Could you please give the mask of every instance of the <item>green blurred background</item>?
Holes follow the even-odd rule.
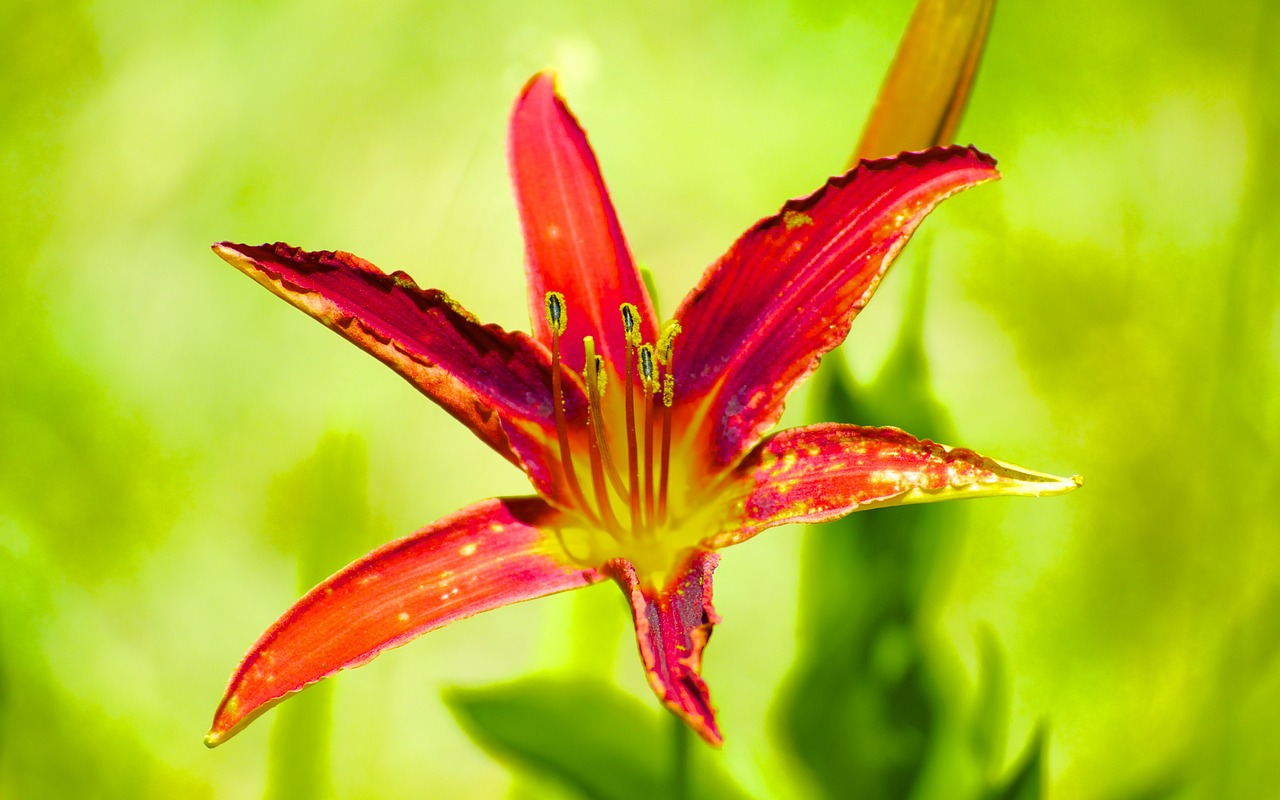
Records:
[[[641,3],[57,3],[0,1],[0,680],[0,797],[574,797],[554,770],[525,773],[484,734],[482,694],[441,692],[531,677],[597,689],[605,699],[586,707],[525,710],[544,741],[574,743],[555,715],[618,732],[609,703],[634,724],[635,758],[665,759],[667,732],[641,674],[618,592],[610,586],[500,610],[436,632],[281,706],[215,752],[200,743],[231,669],[254,639],[307,585],[375,546],[484,496],[526,493],[526,480],[388,370],[222,264],[207,248],[219,239],[345,249],[444,289],[485,320],[526,328],[521,242],[505,170],[505,114],[525,78],[549,65],[592,138],[635,255],[654,272],[667,311],[739,232],[789,197],[809,192],[845,163],[911,10],[911,3]],[[821,596],[854,591],[848,617],[869,621],[877,676],[926,661],[931,679],[907,682],[907,745],[862,736],[862,758],[926,751],[862,796],[965,797],[984,783],[958,765],[955,744],[977,716],[985,770],[1002,783],[1043,735],[1043,785],[1051,797],[1262,797],[1280,783],[1274,722],[1280,709],[1280,300],[1275,188],[1280,181],[1280,17],[1268,2],[1001,2],[960,138],[998,156],[1005,179],[949,201],[935,213],[823,377],[790,404],[791,423],[828,409],[845,370],[865,386],[893,350],[907,306],[924,309],[910,399],[895,401],[894,358],[879,384],[855,391],[866,423],[910,425],[925,407],[956,442],[1032,468],[1088,477],[1086,489],[1061,499],[981,501],[930,519],[927,508],[876,512],[930,551],[923,573],[901,552],[887,573],[871,555],[849,555],[862,569],[817,571],[810,553],[857,529],[777,530],[726,553],[716,580],[719,626],[704,668],[728,741],[720,754],[695,753],[694,767],[756,797],[808,797],[831,791],[799,699],[828,696],[804,672],[843,615]],[[866,610],[895,590],[907,595],[890,623]],[[878,686],[850,665],[847,685]]]

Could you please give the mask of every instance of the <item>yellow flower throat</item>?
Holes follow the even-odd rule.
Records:
[[[582,377],[588,400],[588,419],[584,431],[570,430],[565,414],[560,339],[566,327],[566,305],[562,294],[548,291],[545,298],[546,319],[551,336],[553,397],[560,460],[569,492],[573,522],[556,532],[568,558],[585,566],[598,567],[615,557],[630,560],[643,581],[659,587],[699,541],[714,531],[716,519],[702,519],[701,509],[715,508],[715,503],[688,503],[693,483],[679,458],[674,464],[682,474],[672,475],[672,404],[676,393],[673,369],[674,340],[682,328],[674,319],[663,325],[656,344],[641,343],[638,307],[626,302],[620,306],[626,349],[622,402],[606,395],[607,375],[605,359],[595,352],[594,337],[584,337],[585,363]],[[586,491],[577,474],[584,467],[591,478]],[[610,439],[610,432],[626,431],[624,440]],[[625,466],[613,456],[620,450],[626,450]]]

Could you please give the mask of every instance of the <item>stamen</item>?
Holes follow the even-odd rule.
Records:
[[[565,315],[565,303],[564,296],[558,292],[547,292],[545,298],[545,307],[546,319],[554,340],[565,331],[567,321]]]
[[[675,337],[681,333],[681,325],[674,319],[664,325],[658,343],[657,359],[666,367],[663,379],[662,398],[663,405],[662,416],[662,436],[657,521],[659,525],[666,523],[671,439],[671,421],[675,382],[673,363]]]
[[[641,333],[639,329],[639,312],[635,305],[628,303],[623,303],[620,307],[624,328],[624,336],[627,343],[633,347],[638,347],[641,341]]]
[[[677,320],[671,320],[663,324],[658,340],[655,355],[659,364],[664,365],[669,365],[673,356],[674,338],[682,332],[682,325]]]
[[[604,368],[604,357],[598,354],[594,354],[594,369],[596,380],[596,390],[599,396],[603,398],[607,385],[607,373]]]
[[[671,427],[672,405],[674,394],[674,378],[668,366],[668,373],[664,376],[663,395],[662,430],[659,497],[658,502],[658,525],[666,523],[671,439]]]
[[[593,336],[584,337],[584,347],[586,355],[586,365],[584,369],[584,381],[588,389],[590,423],[599,448],[606,474],[615,491],[621,497],[627,494],[621,478],[611,457],[608,440],[605,433],[603,413],[602,398],[607,383],[603,357],[595,353]]]
[[[639,363],[642,381],[646,389],[653,393],[652,387],[656,387],[656,378],[654,360],[654,350],[653,345],[645,344],[639,347]]]
[[[624,337],[626,344],[624,402],[628,464],[628,494],[631,517],[631,526],[633,535],[640,531],[640,509],[639,498],[640,488],[638,470],[638,452],[635,425],[633,376],[635,372],[634,355],[636,346],[640,344],[640,334],[638,322],[638,312],[635,306],[625,302],[620,308],[624,329]]]
[[[670,408],[673,402],[674,378],[672,364],[674,348],[674,338],[682,332],[682,327],[678,321],[672,320],[664,324],[659,338],[655,355],[659,363],[667,367],[663,382],[663,400],[664,406]]]
[[[595,491],[595,506],[600,510],[600,521],[598,525],[603,525],[605,531],[617,538],[622,529],[618,524],[618,518],[613,516],[613,508],[609,502],[609,489],[604,484],[604,466],[600,458],[600,440],[596,438],[594,425],[587,425],[586,434],[591,454],[591,486]]]
[[[646,344],[639,347],[639,366],[643,390],[644,410],[643,424],[644,434],[645,523],[647,527],[652,528],[655,520],[654,509],[653,462],[654,461],[652,416],[653,396],[657,390],[657,383],[654,362],[654,351],[652,345]]]
[[[553,402],[561,464],[567,481],[578,505],[590,518],[592,516],[574,469],[569,447],[568,432],[564,408],[561,364],[559,340],[566,327],[565,305],[563,295],[557,292],[548,292],[545,297],[546,318],[551,337],[551,361]]]

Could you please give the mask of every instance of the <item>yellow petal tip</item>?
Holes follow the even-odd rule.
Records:
[[[1027,471],[1026,475],[1016,482],[1019,488],[1011,493],[1038,497],[1065,494],[1083,486],[1084,480],[1082,475],[1076,474],[1068,478],[1037,473]]]
[[[971,485],[971,490],[981,495],[1010,496],[1015,495],[1037,497],[1065,494],[1083,486],[1084,480],[1083,475],[1075,474],[1069,478],[1034,471],[990,459],[986,462],[994,475],[986,481],[981,481]]]
[[[223,742],[225,737],[221,732],[211,730],[204,738],[204,742],[205,746],[211,749],[214,748]]]

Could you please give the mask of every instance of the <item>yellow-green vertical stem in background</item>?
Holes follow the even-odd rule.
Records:
[[[360,438],[330,432],[323,437],[313,453],[288,472],[277,477],[271,489],[271,506],[268,516],[269,536],[283,548],[295,550],[299,593],[305,593],[360,551],[371,524],[367,495],[367,453]],[[293,798],[326,798],[335,796],[329,768],[334,684],[324,680],[279,707],[271,733],[266,800],[289,800]]]
[[[672,749],[671,794],[672,800],[687,800],[690,795],[689,773],[691,730],[686,722],[674,714],[670,714],[668,723],[672,732]]]

